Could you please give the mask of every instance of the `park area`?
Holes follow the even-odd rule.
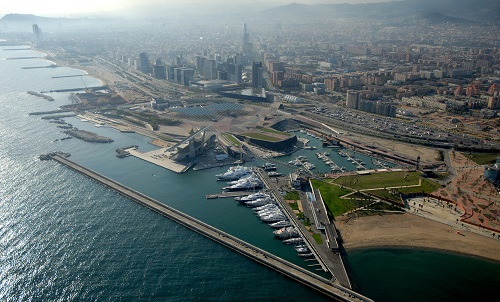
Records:
[[[328,181],[330,182],[352,190],[364,192],[392,202],[402,204],[400,196],[402,194],[419,193],[431,193],[439,189],[440,185],[437,183],[424,178],[420,172],[387,172],[375,173],[367,175],[354,175],[344,176]]]

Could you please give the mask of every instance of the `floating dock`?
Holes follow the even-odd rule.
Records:
[[[332,281],[319,276],[305,269],[284,260],[272,254],[211,226],[162,203],[96,172],[86,168],[58,155],[50,155],[50,158],[76,171],[81,173],[110,188],[129,198],[139,204],[188,228],[233,250],[247,257],[307,286],[336,301],[373,301],[349,289],[333,283]]]

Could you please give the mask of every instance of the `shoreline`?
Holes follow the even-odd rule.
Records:
[[[436,252],[446,254],[463,256],[463,257],[475,259],[480,259],[478,260],[489,262],[500,265],[500,260],[494,259],[487,257],[461,252],[456,251],[442,248],[428,247],[419,246],[411,245],[391,245],[367,246],[369,245],[361,247],[353,247],[345,250],[347,254],[358,251],[371,250],[397,249],[400,250],[414,250]]]
[[[397,215],[369,216],[349,220],[345,217],[338,217],[336,224],[344,241],[343,245],[346,252],[362,249],[397,248],[424,249],[441,251],[485,259],[500,264],[500,240],[491,238],[470,232],[458,226],[454,227],[409,213]]]
[[[393,248],[412,249],[431,250],[453,254],[463,255],[469,257],[477,258],[496,263],[500,263],[500,240],[493,239],[466,231],[457,227],[456,230],[462,231],[466,236],[461,236],[456,234],[453,227],[421,217],[407,213],[400,215],[371,216],[353,219],[353,223],[358,226],[351,228],[342,222],[340,218],[336,223],[337,227],[342,234],[344,242],[343,246],[347,252],[358,250]],[[86,72],[86,75],[92,77],[101,82],[101,85],[109,85],[114,80],[106,79],[99,75],[96,66],[75,66],[66,61],[59,59],[48,51],[31,48],[46,54],[42,59],[53,62],[59,66],[67,67]],[[385,220],[398,225],[394,225],[389,237],[386,230],[381,232],[377,227],[384,222],[380,220]],[[412,217],[401,222],[393,218],[398,216]],[[407,225],[413,221],[418,221],[417,226],[413,226]],[[410,237],[406,231],[411,228],[412,232]],[[424,232],[432,232],[430,236],[425,236]],[[480,243],[480,251],[475,243]],[[451,240],[446,234],[454,236]],[[373,238],[367,239],[371,234]],[[467,242],[470,246],[463,244]]]
[[[98,74],[97,70],[93,70],[89,67],[93,67],[91,66],[74,65],[67,61],[57,58],[57,56],[48,50],[44,49],[39,49],[35,47],[31,47],[32,50],[45,54],[46,55],[39,58],[52,63],[60,67],[64,67],[82,71],[86,73],[81,76],[88,76],[94,78],[100,82],[100,86],[105,86],[109,85],[113,81],[109,79],[105,79]]]

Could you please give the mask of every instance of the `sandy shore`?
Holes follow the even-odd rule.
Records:
[[[414,215],[408,213],[399,215],[369,216],[350,220],[346,217],[341,217],[337,218],[336,225],[340,231],[344,242],[344,246],[347,251],[362,248],[391,247],[414,247],[436,249],[460,253],[472,256],[481,257],[500,262],[500,240],[468,232],[464,230],[447,225]]]

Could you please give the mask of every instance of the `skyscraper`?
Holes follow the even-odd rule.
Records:
[[[257,88],[262,88],[263,79],[262,74],[262,62],[253,62],[252,67],[252,87]]]
[[[35,41],[35,42],[39,42],[41,39],[41,37],[42,33],[41,28],[39,28],[37,24],[33,24],[32,27],[34,37]]]
[[[153,76],[158,79],[167,79],[166,67],[161,60],[162,59],[158,59],[155,61],[155,65],[153,67]]]
[[[248,29],[246,23],[244,23],[243,32],[243,41],[242,50],[243,54],[249,58],[253,57],[252,56],[252,45],[250,42],[249,38],[249,34]]]
[[[144,73],[151,73],[152,71],[151,65],[149,61],[148,55],[144,52],[142,53],[140,53],[139,58],[140,59],[139,66],[139,70]]]

